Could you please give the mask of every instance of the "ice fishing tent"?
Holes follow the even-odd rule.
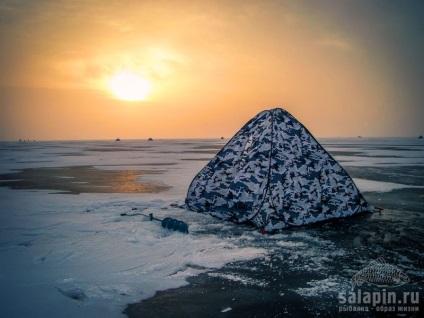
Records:
[[[292,225],[302,225],[334,218],[346,217],[360,212],[371,211],[371,207],[365,200],[348,174],[323,148],[305,127],[286,111],[278,108],[261,112],[249,121],[196,176],[189,187],[186,199],[186,205],[188,209],[199,212],[205,212],[217,217],[239,223],[249,222],[266,231],[272,231]]]

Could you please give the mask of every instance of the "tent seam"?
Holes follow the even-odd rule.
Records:
[[[274,110],[269,111],[271,114],[271,139],[270,146],[271,144],[270,154],[268,162],[268,171],[266,184],[265,189],[263,193],[263,198],[257,212],[250,218],[248,219],[250,220],[254,219],[259,213],[261,211],[267,196],[266,196],[268,192],[270,183],[270,177],[272,168],[271,167],[272,153],[274,141]],[[266,221],[263,225],[265,226]]]

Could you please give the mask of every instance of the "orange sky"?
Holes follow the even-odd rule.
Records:
[[[248,120],[263,109],[282,107],[292,113],[317,137],[334,136],[416,136],[423,133],[423,64],[420,56],[424,56],[423,6],[419,1],[403,2],[403,7],[396,1],[377,2],[373,1],[171,1],[53,1],[41,0],[32,2],[0,1],[0,140],[34,139],[39,140],[65,139],[164,138],[203,138],[230,137]],[[153,89],[144,101],[133,102],[121,101],[114,97],[106,83],[116,72],[128,70],[140,74],[152,83]]]

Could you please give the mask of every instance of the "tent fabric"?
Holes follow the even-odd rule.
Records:
[[[189,210],[208,213],[219,218],[240,223],[252,223],[259,228],[269,232],[290,226],[297,226],[337,218],[349,216],[358,213],[372,210],[348,174],[324,149],[304,126],[285,110],[277,108],[263,111],[247,122],[210,162],[198,173],[189,187],[186,199],[186,206]]]

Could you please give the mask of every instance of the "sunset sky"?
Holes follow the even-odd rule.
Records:
[[[424,1],[371,0],[263,1],[251,0],[171,1],[149,0],[70,1],[48,0],[26,1],[0,0],[0,140],[34,139],[39,140],[89,139],[188,138],[208,138],[231,137],[248,120],[262,110],[278,107],[288,110],[317,137],[380,136],[416,136],[424,134]],[[112,93],[109,83],[116,74],[126,72],[137,76],[149,83],[151,89],[143,101],[123,101]]]

